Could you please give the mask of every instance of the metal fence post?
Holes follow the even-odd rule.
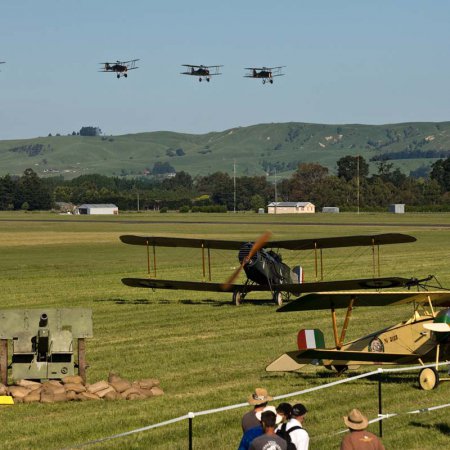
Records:
[[[193,438],[192,440],[193,434],[193,419],[195,416],[196,415],[192,412],[189,412],[188,414],[189,432],[189,444],[188,446],[189,450],[192,450],[193,448]]]
[[[382,415],[382,376],[383,370],[382,368],[378,368],[378,414],[380,418]],[[380,419],[379,422],[379,435],[381,439],[382,437],[382,419]]]

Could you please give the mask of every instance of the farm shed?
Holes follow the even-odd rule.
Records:
[[[393,204],[389,205],[388,211],[391,213],[400,214],[404,214],[405,210],[405,204]]]
[[[322,213],[338,213],[340,212],[339,207],[323,207],[322,209]]]
[[[113,204],[82,204],[77,209],[77,213],[81,215],[81,214],[92,215],[118,215],[119,211],[117,206]]]
[[[294,214],[315,213],[315,205],[309,202],[271,202],[268,206],[268,214]]]

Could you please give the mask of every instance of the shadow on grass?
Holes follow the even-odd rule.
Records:
[[[445,435],[450,436],[450,427],[448,424],[442,423],[435,424],[431,425],[432,424],[425,424],[420,422],[416,422],[414,421],[409,423],[413,426],[414,426],[431,430],[435,430]]]
[[[179,300],[178,303],[189,305],[209,305],[217,307],[221,307],[225,306],[232,307],[237,307],[232,301],[222,301],[210,299],[195,300],[187,299]],[[239,307],[242,307],[247,305],[264,306],[270,306],[275,307],[273,300],[261,299],[250,299],[252,300],[245,299]]]

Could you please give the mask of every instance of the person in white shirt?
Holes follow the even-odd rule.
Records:
[[[283,418],[284,423],[277,428],[277,433],[296,446],[296,450],[308,450],[309,442],[309,436],[307,432],[303,427],[303,424],[307,410],[305,406],[299,403],[291,407],[291,405],[287,403],[283,403],[278,406],[277,411]]]

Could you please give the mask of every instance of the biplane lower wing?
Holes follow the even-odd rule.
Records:
[[[419,292],[409,291],[401,292],[378,292],[374,293],[362,292],[324,292],[312,293],[301,297],[292,302],[283,306],[276,311],[281,312],[318,310],[348,308],[349,301],[353,299],[353,307],[386,306],[392,306],[410,303],[422,304],[431,301],[434,305],[442,307],[450,307],[450,291],[423,291]]]
[[[266,367],[266,371],[295,371],[307,364],[320,365],[364,365],[371,364],[375,365],[382,364],[405,364],[417,361],[420,355],[412,353],[392,353],[372,352],[350,351],[331,349],[307,349],[305,350],[286,352]]]
[[[269,287],[258,285],[250,285],[246,286],[242,284],[234,284],[225,290],[222,283],[187,281],[171,280],[132,278],[123,278],[122,281],[126,286],[135,287],[157,289],[188,290],[212,292],[225,292],[237,290],[245,290],[246,292],[255,291],[268,291]]]
[[[159,289],[189,290],[217,292],[233,292],[238,291],[247,293],[252,291],[267,292],[287,292],[296,295],[303,293],[332,290],[346,290],[369,289],[395,287],[403,285],[409,279],[394,277],[388,278],[363,279],[355,280],[343,280],[328,282],[320,282],[296,284],[261,285],[257,284],[233,284],[226,286],[222,283],[195,281],[167,280],[144,278],[123,278],[122,281],[125,285],[132,287]]]

